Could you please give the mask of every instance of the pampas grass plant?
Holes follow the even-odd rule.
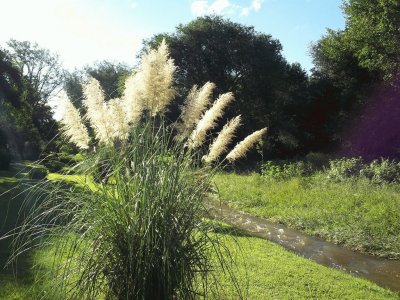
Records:
[[[32,207],[30,216],[21,227],[14,244],[15,255],[31,249],[52,246],[54,250],[54,259],[51,273],[47,275],[51,280],[51,285],[43,290],[40,297],[50,299],[191,299],[210,296],[215,299],[218,294],[218,282],[213,279],[213,270],[221,268],[232,275],[229,252],[211,231],[210,226],[204,219],[207,215],[204,203],[211,189],[213,170],[209,164],[217,159],[226,151],[240,122],[240,116],[233,119],[224,127],[212,145],[203,165],[195,163],[199,155],[197,147],[204,142],[209,131],[216,126],[216,120],[222,116],[224,108],[234,99],[231,93],[224,94],[206,111],[214,85],[209,82],[200,89],[194,88],[189,96],[179,125],[166,125],[164,114],[176,93],[172,85],[175,67],[168,54],[168,49],[164,40],[158,49],[149,51],[142,59],[142,63],[136,72],[127,78],[123,97],[104,103],[104,93],[99,83],[91,77],[84,87],[84,105],[87,112],[83,119],[93,128],[94,138],[90,139],[79,113],[67,98],[63,103],[65,113],[61,122],[63,133],[70,141],[86,152],[84,161],[75,167],[74,171],[80,173],[82,180],[72,183],[43,182],[33,187],[31,195],[41,195]],[[263,134],[263,129],[238,145],[228,156],[229,161],[241,157],[251,144]],[[174,132],[180,125],[183,132],[189,132],[186,139],[175,139]],[[103,178],[108,180],[93,182],[100,167]],[[242,297],[238,283],[231,276],[238,291],[238,298]]]

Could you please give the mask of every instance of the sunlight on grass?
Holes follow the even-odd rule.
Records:
[[[233,207],[268,219],[274,222],[282,223],[310,234],[320,236],[328,240],[351,248],[359,251],[381,256],[395,258],[400,258],[400,210],[400,188],[396,185],[375,185],[365,180],[348,180],[344,182],[331,182],[317,176],[313,177],[302,177],[281,181],[267,181],[257,174],[242,175],[221,173],[216,176],[215,181],[219,189],[221,198]]]
[[[263,239],[241,236],[240,231],[236,233],[227,227],[226,233],[218,233],[217,236],[225,242],[236,261],[236,265],[233,269],[239,281],[241,287],[247,294],[247,299],[291,299],[295,294],[297,298],[306,299],[398,299],[398,294],[391,292],[365,280],[353,277],[340,271],[327,268],[291,253],[281,247]],[[11,277],[0,279],[1,287],[0,298],[8,300],[13,299],[32,299],[32,291],[28,288],[38,289],[43,288],[53,292],[56,287],[49,285],[51,281],[47,273],[53,266],[54,249],[48,248],[35,252],[33,263],[39,265],[41,273],[36,275],[43,280],[31,286],[11,279]],[[220,270],[215,274],[222,289],[221,298],[235,299],[236,292],[229,277]],[[59,294],[58,299],[64,299]]]

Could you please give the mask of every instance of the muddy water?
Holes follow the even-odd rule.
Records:
[[[226,206],[210,207],[210,213],[218,219],[245,231],[255,236],[267,239],[280,245],[298,254],[315,261],[320,264],[330,267],[338,268],[354,275],[362,277],[374,282],[381,286],[388,288],[395,291],[400,291],[400,261],[380,259],[375,257],[354,252],[350,250],[342,248],[336,245],[305,234],[278,224],[274,224],[263,219],[246,213],[236,211]]]

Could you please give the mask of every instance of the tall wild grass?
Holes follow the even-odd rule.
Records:
[[[210,296],[215,299],[220,288],[212,273],[215,269],[221,268],[230,275],[238,291],[238,297],[243,297],[231,268],[232,262],[228,250],[212,231],[212,227],[204,219],[207,215],[204,202],[211,188],[211,179],[215,171],[215,165],[225,161],[221,156],[227,152],[235,131],[240,122],[240,117],[235,118],[226,125],[219,136],[215,138],[208,153],[201,153],[199,149],[210,137],[210,133],[223,113],[224,108],[234,99],[231,93],[223,94],[211,105],[211,93],[215,85],[208,83],[200,88],[194,87],[187,98],[181,120],[174,124],[166,125],[165,113],[176,92],[173,86],[174,63],[168,56],[167,46],[164,41],[158,49],[149,51],[142,59],[142,65],[127,80],[123,98],[104,102],[104,93],[99,83],[93,77],[84,85],[86,115],[82,118],[79,110],[66,98],[63,103],[64,115],[61,122],[64,136],[83,151],[85,159],[74,167],[85,178],[78,184],[54,183],[45,181],[36,185],[30,194],[33,198],[40,193],[42,201],[36,201],[30,215],[18,232],[14,243],[15,255],[33,248],[42,248],[50,245],[55,249],[51,274],[45,275],[53,280],[50,286],[41,291],[40,296],[49,299],[191,299]],[[266,130],[262,129],[241,142],[226,156],[226,161],[233,161],[243,155]]]

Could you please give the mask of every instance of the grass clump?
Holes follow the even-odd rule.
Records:
[[[389,183],[400,183],[400,162],[384,158],[376,159],[368,163],[364,161],[361,157],[340,158],[334,159],[328,159],[326,155],[315,153],[310,153],[302,160],[282,160],[268,161],[261,165],[261,173],[264,178],[270,180],[285,180],[298,177],[311,176],[321,176],[334,181],[342,181],[358,179],[367,179],[374,183],[380,184]]]
[[[83,88],[85,97],[83,101],[86,112],[85,119],[67,98],[63,100],[64,113],[61,123],[64,136],[84,152],[84,160],[69,168],[70,176],[61,175],[60,179],[70,180],[55,181],[57,175],[51,174],[49,180],[39,182],[30,189],[26,204],[31,213],[20,228],[15,231],[13,259],[26,251],[45,248],[51,244],[53,266],[45,277],[52,279],[49,288],[44,287],[39,296],[51,299],[95,299],[99,297],[110,299],[190,299],[212,295],[214,299],[219,292],[218,282],[213,279],[213,271],[217,265],[227,272],[236,287],[236,296],[242,299],[242,294],[231,270],[232,261],[228,249],[210,231],[210,224],[204,221],[206,210],[203,205],[212,184],[211,178],[215,172],[212,166],[227,149],[235,130],[223,131],[223,138],[218,140],[219,149],[212,148],[212,152],[205,156],[200,150],[209,138],[209,131],[215,127],[225,108],[233,99],[231,92],[221,95],[207,110],[209,93],[193,92],[185,112],[191,124],[181,125],[184,120],[171,124],[165,117],[166,110],[176,92],[172,86],[175,67],[169,57],[166,43],[162,42],[158,49],[145,53],[138,71],[127,78],[124,97],[104,102],[104,93],[99,83],[92,77]],[[238,144],[227,158],[231,162],[243,155],[267,129],[262,129]],[[185,129],[176,135],[176,128]],[[200,99],[203,105],[195,105]],[[85,121],[92,127],[89,131]],[[194,116],[202,116],[194,121]],[[210,259],[213,255],[217,260]]]

